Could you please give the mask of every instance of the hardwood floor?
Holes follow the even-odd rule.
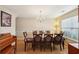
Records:
[[[24,50],[24,41],[23,40],[19,40],[18,38],[17,45],[17,52],[15,53],[20,54],[67,54],[68,52],[68,43],[70,42],[74,42],[67,39],[66,41],[65,39],[65,46],[64,50],[60,51],[59,45],[58,47],[57,45],[55,50],[52,50],[52,52],[48,49],[45,51],[40,51],[39,49],[34,51],[31,49],[31,43],[30,43],[28,48],[26,52]]]

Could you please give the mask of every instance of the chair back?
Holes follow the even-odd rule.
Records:
[[[37,34],[37,31],[33,31],[33,34]]]
[[[39,31],[39,34],[43,34],[43,31]]]
[[[56,44],[62,43],[63,40],[61,35],[59,34],[57,34],[54,38],[54,43],[58,43]]]
[[[46,31],[46,34],[50,34],[50,31]]]
[[[34,38],[36,34],[37,36],[37,31],[33,31],[33,36]]]
[[[34,42],[40,42],[42,39],[42,35],[38,34],[36,35],[35,36],[33,39],[34,39]]]
[[[49,42],[51,42],[53,37],[49,34],[44,37],[44,41]]]
[[[27,32],[23,32],[24,40],[25,42],[27,39]]]

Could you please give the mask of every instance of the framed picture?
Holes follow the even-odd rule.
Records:
[[[3,11],[1,11],[1,27],[11,27],[11,15]]]

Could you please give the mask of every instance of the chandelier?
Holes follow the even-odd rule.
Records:
[[[39,13],[39,21],[40,23],[47,19],[46,15],[45,17],[42,10],[40,10]]]
[[[41,23],[43,18],[42,17],[42,10],[40,10],[39,22]]]

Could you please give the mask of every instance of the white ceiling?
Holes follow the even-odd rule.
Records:
[[[63,13],[67,11],[69,9],[77,7],[73,5],[4,5],[5,8],[7,8],[17,14],[17,17],[33,17],[40,16],[40,11],[41,9],[42,13],[41,12],[42,16],[55,17],[55,16]]]

